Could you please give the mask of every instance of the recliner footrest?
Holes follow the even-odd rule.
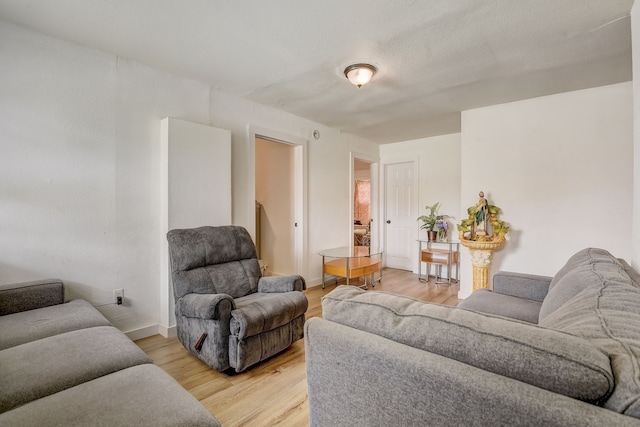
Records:
[[[277,294],[254,293],[235,300],[236,304],[236,309],[231,312],[230,332],[240,340],[268,331],[275,329],[290,322],[294,319],[302,315],[306,312],[308,305],[308,301],[303,293],[295,291]]]

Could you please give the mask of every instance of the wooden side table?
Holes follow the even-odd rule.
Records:
[[[459,253],[459,248],[460,242],[456,241],[437,241],[423,240],[419,239],[418,276],[418,280],[427,282],[430,274],[431,264],[436,265],[435,278],[435,283],[440,284],[445,284],[450,285],[452,281],[458,282],[459,278],[459,264],[460,260]],[[423,262],[427,264],[426,278],[421,275],[421,267]],[[447,278],[443,281],[442,274],[442,267],[447,266]],[[452,279],[452,269],[455,265],[455,279]]]
[[[343,247],[324,250],[319,253],[322,257],[322,286],[325,287],[325,274],[327,274],[346,278],[346,284],[349,285],[349,280],[353,278],[365,277],[364,287],[368,288],[366,279],[369,275],[371,285],[375,287],[375,282],[380,281],[382,276],[382,250],[377,249],[364,246],[355,246],[353,247]],[[374,279],[374,273],[380,273],[377,279]],[[331,258],[329,261],[325,258]]]

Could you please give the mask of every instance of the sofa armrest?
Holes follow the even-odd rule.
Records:
[[[288,276],[267,276],[259,278],[258,287],[258,292],[263,293],[280,293],[294,291],[301,291],[306,289],[306,283],[304,278],[299,275],[290,275]]]
[[[306,322],[304,332],[310,427],[350,425],[380,426],[391,425],[421,425],[438,426],[461,425],[492,426],[565,426],[610,425],[640,426],[640,420],[500,375],[442,356],[415,348],[366,332],[318,318],[311,318]]]
[[[33,281],[2,285],[0,287],[0,316],[64,303],[64,285],[62,281],[58,279],[46,279],[48,280]]]
[[[231,315],[231,311],[235,309],[235,303],[232,297],[227,294],[196,294],[192,293],[184,296],[177,301],[176,306],[177,312],[187,317],[202,319],[221,320],[226,319],[230,319]]]
[[[637,271],[623,259],[618,258],[618,260],[622,265],[625,271],[636,285],[636,286],[640,287],[640,273]]]
[[[543,301],[548,292],[552,277],[512,272],[500,271],[493,276],[493,292],[541,302]]]

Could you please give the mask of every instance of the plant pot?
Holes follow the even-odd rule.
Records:
[[[434,230],[435,231],[427,231],[427,237],[429,241],[436,241],[437,239],[438,232]]]

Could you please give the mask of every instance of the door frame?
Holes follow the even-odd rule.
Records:
[[[307,162],[308,140],[281,132],[249,124],[247,128],[249,145],[248,149],[249,163],[252,167],[248,168],[249,181],[247,194],[248,198],[248,218],[255,218],[255,141],[257,137],[275,142],[293,146],[294,168],[293,172],[294,176],[294,219],[295,225],[294,238],[295,273],[307,277],[307,249],[308,233],[307,220],[308,216],[307,209]],[[255,242],[255,223],[250,221],[247,228]]]
[[[419,210],[418,189],[420,172],[419,167],[420,162],[418,156],[413,157],[404,157],[388,158],[383,160],[380,167],[382,177],[381,181],[380,190],[382,203],[380,205],[381,228],[380,232],[381,242],[380,247],[383,247],[386,254],[386,238],[387,196],[386,192],[387,184],[387,166],[402,163],[413,163],[414,176],[413,180],[411,196],[412,200],[410,208],[414,217],[417,219]],[[416,225],[412,230],[410,238],[413,243],[419,238],[419,227]],[[414,254],[415,250],[410,250],[411,260],[410,262],[412,271],[417,259]]]

